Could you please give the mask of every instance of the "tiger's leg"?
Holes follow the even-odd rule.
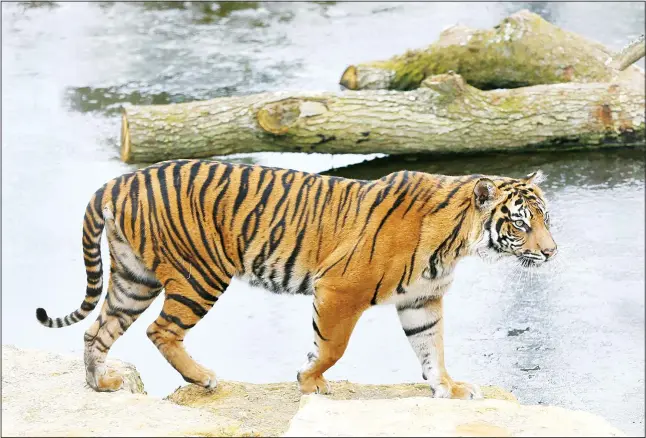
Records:
[[[301,368],[297,374],[297,378],[301,392],[305,394],[316,392],[326,394],[330,392],[329,385],[322,374],[331,367],[341,358],[345,351],[352,332],[362,313],[368,307],[347,302],[347,296],[331,289],[320,288],[315,295],[313,305],[314,351],[307,354],[307,361]]]
[[[111,265],[107,294],[100,315],[93,325],[87,330],[84,337],[85,343],[84,359],[86,368],[86,381],[94,389],[100,391],[115,391],[121,388],[123,379],[116,371],[107,369],[105,362],[109,350],[113,344],[148,307],[161,292],[161,285],[155,277],[154,273],[147,269],[132,251],[129,245],[118,229],[110,212],[104,214],[110,251]]]
[[[421,364],[424,379],[428,380],[434,397],[439,398],[474,399],[483,398],[479,386],[461,382],[454,382],[445,370],[443,335],[443,299],[439,297],[420,302],[415,302],[396,308],[404,331]]]
[[[214,372],[202,366],[193,360],[184,348],[183,341],[188,331],[202,319],[215,303],[223,291],[218,291],[210,289],[201,289],[199,294],[188,279],[180,274],[172,278],[163,279],[165,286],[165,300],[160,316],[147,328],[147,335],[170,364],[181,374],[185,381],[212,389],[217,386],[217,380]]]

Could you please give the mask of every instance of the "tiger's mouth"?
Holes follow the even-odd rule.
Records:
[[[545,259],[536,257],[537,256],[530,256],[526,254],[518,254],[517,257],[520,262],[521,266],[526,267],[537,267],[543,265],[546,261]]]
[[[546,259],[538,255],[525,252],[518,252],[506,251],[496,244],[490,237],[487,246],[479,251],[479,255],[483,258],[493,261],[498,260],[505,257],[514,256],[519,260],[521,266],[527,268],[542,266],[546,261]]]

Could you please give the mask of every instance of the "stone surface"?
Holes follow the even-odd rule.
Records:
[[[227,381],[220,381],[216,392],[211,392],[191,384],[180,388],[167,398],[181,405],[204,408],[224,416],[238,420],[244,427],[255,431],[263,436],[280,436],[287,430],[290,421],[299,409],[301,395],[296,382],[264,384],[255,384]],[[395,399],[413,397],[429,397],[430,391],[426,384],[399,384],[381,385],[359,384],[346,381],[331,381],[332,394],[325,396],[332,400],[364,400],[385,399],[397,404]],[[482,390],[485,397],[512,401],[517,403],[516,398],[510,393],[494,386],[483,386]]]
[[[117,361],[108,361],[109,365],[122,371],[126,376],[127,388],[114,393],[100,393],[93,390],[86,384],[83,359],[34,350],[23,350],[12,346],[2,345],[2,436],[226,436],[239,436],[246,433],[235,420],[216,415],[208,411],[182,406],[144,394],[141,379],[132,365]]]
[[[553,436],[557,437],[578,436],[594,437],[609,436],[626,436],[599,416],[580,411],[574,411],[552,406],[526,406],[510,401],[489,399],[474,401],[431,399],[427,397],[414,397],[396,400],[331,400],[318,395],[309,395],[302,398],[300,407],[284,437],[338,436],[490,436],[502,437],[509,436]]]
[[[341,381],[331,382],[333,393],[329,396],[314,395],[301,397],[296,383],[256,384],[223,381],[214,392],[192,385],[181,387],[164,400],[146,395],[142,381],[133,365],[114,360],[108,362],[109,367],[119,370],[125,377],[124,389],[114,393],[97,393],[86,385],[83,359],[35,350],[25,350],[3,344],[2,349],[2,436],[9,436],[605,436],[624,436],[600,417],[588,413],[547,406],[521,406],[514,396],[501,388],[489,386],[482,387],[486,399],[477,401],[429,399],[429,390],[426,384],[369,385]]]

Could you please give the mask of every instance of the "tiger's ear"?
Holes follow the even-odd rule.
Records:
[[[544,181],[545,179],[545,175],[540,169],[528,175],[524,179],[525,183],[529,184],[531,183],[537,185]]]
[[[491,179],[487,178],[480,178],[476,183],[474,187],[474,198],[476,207],[481,210],[485,210],[492,206],[497,197],[498,192],[497,188]]]

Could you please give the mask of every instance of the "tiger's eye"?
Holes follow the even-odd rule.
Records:
[[[522,220],[516,220],[515,222],[514,220],[514,225],[519,228],[523,228],[525,224],[526,223]]]

